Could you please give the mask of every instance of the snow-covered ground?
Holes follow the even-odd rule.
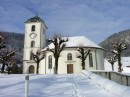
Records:
[[[130,57],[122,57],[121,60],[123,71],[123,73],[130,73]],[[113,70],[111,69],[111,65],[105,58],[104,62],[105,66],[105,70],[109,71]],[[114,67],[114,71],[118,71],[118,64],[119,63],[115,62]]]
[[[105,84],[105,80],[100,77],[94,76],[96,75],[91,76],[93,80],[93,81],[91,80],[86,76],[82,74],[72,74],[68,75],[30,75],[29,86],[29,97],[120,97],[114,94],[118,94],[123,89],[118,87],[126,87],[124,86],[119,86],[117,85],[113,82],[108,83],[107,79]],[[24,97],[25,87],[25,75],[8,75],[0,74],[0,97]],[[126,66],[130,66],[130,57],[123,57],[122,60],[123,67],[124,73],[130,73],[130,67],[126,67]],[[110,71],[111,71],[111,66],[105,59],[105,70]],[[118,66],[116,61],[114,68],[116,72],[118,67]],[[111,85],[114,83],[115,88]],[[127,95],[129,92],[128,90],[128,92]],[[104,85],[103,83],[104,81]],[[111,90],[112,88],[112,92]],[[124,95],[123,97],[125,97]],[[106,84],[107,83],[109,84]]]
[[[86,77],[85,75],[81,74],[72,74],[68,75],[30,75],[29,86],[29,97],[119,97],[107,91],[102,87],[98,85]],[[0,97],[24,97],[24,80],[25,75],[0,75]]]

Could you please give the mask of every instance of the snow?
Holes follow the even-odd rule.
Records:
[[[130,87],[125,86],[118,84],[115,82],[102,77],[93,73],[89,71],[82,71],[82,73],[83,73],[93,82],[101,86],[102,87],[106,90],[113,94],[117,95],[119,97],[129,97],[130,91]]]
[[[82,46],[87,47],[92,47],[99,48],[103,49],[103,48],[91,41],[87,38],[83,36],[76,36],[72,37],[68,37],[68,42],[66,42],[66,47],[78,47],[82,45]],[[47,46],[47,47],[42,50],[43,51],[47,49],[49,47],[51,49],[55,48],[54,47],[53,43],[51,43],[51,44]],[[63,37],[63,39],[66,39],[66,37]]]
[[[93,74],[90,73],[85,75],[83,74],[77,74],[53,75],[30,75],[29,86],[29,97],[120,97],[106,90],[101,86],[94,81],[90,80],[89,77],[89,76]],[[25,80],[24,82],[25,76],[26,75],[7,75],[1,74],[0,77],[0,97],[24,97],[24,88]],[[96,78],[96,74],[94,79],[94,75],[93,78],[93,80]],[[129,97],[126,95],[125,93],[126,97]],[[128,90],[127,92],[129,93]]]
[[[130,66],[130,57],[122,57],[121,60],[123,71],[123,73],[130,73],[130,67],[128,67],[126,66]],[[104,62],[105,66],[105,70],[107,71],[111,71],[112,69],[111,70],[111,65],[105,58]],[[114,71],[118,71],[118,62],[115,62],[114,67]]]

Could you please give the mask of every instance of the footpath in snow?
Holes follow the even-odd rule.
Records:
[[[30,75],[29,86],[29,97],[119,97],[107,91],[102,87],[98,85],[86,77],[85,75],[81,74],[71,74],[69,75]],[[24,84],[25,75],[0,75],[0,97],[24,97]]]

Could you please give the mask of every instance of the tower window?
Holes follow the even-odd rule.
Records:
[[[67,60],[72,60],[72,54],[70,53],[68,53],[67,58]]]
[[[31,47],[34,47],[35,45],[35,41],[31,41]]]
[[[33,56],[31,52],[30,55],[30,60],[33,60]]]
[[[35,25],[33,25],[31,29],[31,31],[35,31]]]
[[[93,63],[92,54],[90,52],[89,57],[89,66],[92,67],[93,67]]]
[[[52,57],[51,54],[48,58],[48,69],[52,69]]]

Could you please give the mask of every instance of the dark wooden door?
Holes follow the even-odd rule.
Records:
[[[34,66],[31,65],[29,68],[29,73],[34,73]]]
[[[73,64],[68,64],[67,67],[67,73],[69,74],[73,73]]]

